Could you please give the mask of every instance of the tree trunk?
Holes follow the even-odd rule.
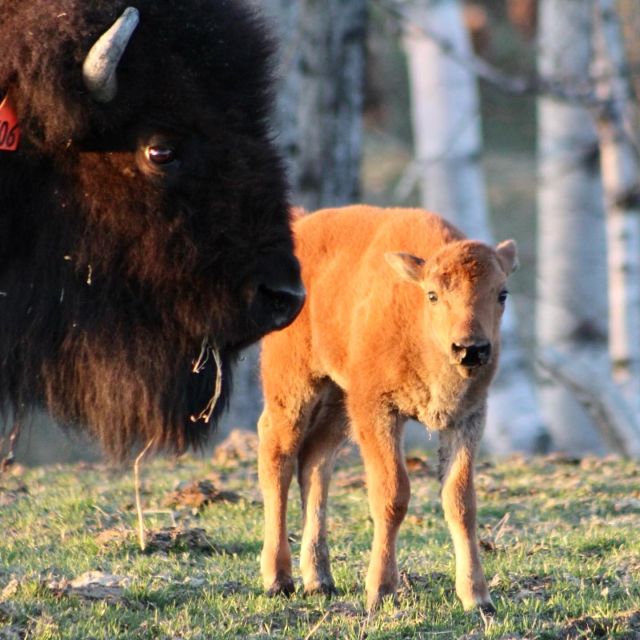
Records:
[[[607,217],[610,339],[609,344],[614,379],[620,386],[624,396],[636,414],[640,416],[640,193],[638,153],[635,143],[629,81],[626,76],[627,64],[622,34],[614,2],[610,0],[595,0],[595,47],[594,74],[597,79],[597,96],[605,102],[598,114],[597,125],[600,140],[601,168],[604,187]]]
[[[366,0],[306,0],[302,2],[287,0],[267,0],[266,4],[278,18],[281,40],[284,44],[279,72],[280,84],[278,95],[280,140],[288,162],[294,203],[312,211],[321,207],[348,204],[358,201],[360,194],[360,168],[362,149],[362,110],[363,106],[367,15]]]
[[[538,100],[538,283],[536,329],[539,349],[553,348],[572,361],[585,361],[604,377],[609,376],[607,345],[607,321],[606,247],[601,185],[598,162],[598,140],[591,116],[587,108],[541,96]],[[583,0],[541,0],[539,20],[538,72],[545,77],[554,77],[564,83],[584,83],[588,77],[591,60],[592,2]],[[605,446],[592,419],[568,389],[550,378],[542,379],[540,390],[541,404],[556,448],[576,453],[604,452]]]
[[[462,9],[458,0],[417,0],[408,14],[409,22],[405,36],[405,46],[408,59],[417,171],[421,179],[422,203],[424,207],[442,214],[471,237],[489,242],[493,241],[487,210],[484,180],[480,166],[481,144],[479,103],[476,79],[472,71],[456,60],[472,56],[469,37],[464,27]],[[485,441],[491,451],[501,453],[515,450],[534,451],[540,447],[545,431],[537,405],[534,386],[516,330],[514,312],[509,310],[504,318],[502,334],[503,342],[500,371],[491,391]],[[431,38],[425,37],[425,32],[447,41],[456,58],[451,57]]]
[[[362,110],[364,95],[365,52],[366,42],[366,0],[307,0],[300,2],[289,0],[265,0],[265,9],[272,17],[280,44],[279,85],[277,94],[276,141],[285,155],[292,191],[292,202],[310,211],[326,206],[341,205],[358,201],[360,192],[360,166],[362,150]],[[262,396],[258,375],[259,345],[246,350],[234,371],[234,390],[229,409],[222,422],[223,429],[233,427],[254,428],[262,407]]]

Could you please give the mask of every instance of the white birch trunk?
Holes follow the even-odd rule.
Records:
[[[598,141],[593,121],[587,108],[541,96],[538,100],[538,279],[536,330],[539,350],[552,347],[571,361],[586,362],[604,377],[609,376],[607,345],[607,321],[606,244],[604,234],[604,216],[598,162]],[[538,71],[542,75],[570,84],[587,81],[591,59],[591,0],[541,0],[539,17]],[[605,446],[593,421],[569,389],[549,377],[541,381],[540,396],[543,410],[556,448],[577,454],[588,452],[605,452]]]
[[[601,164],[607,219],[610,335],[609,344],[614,379],[620,386],[624,396],[636,414],[640,416],[640,197],[639,166],[634,137],[632,108],[629,82],[625,74],[627,66],[623,39],[615,4],[612,0],[595,0],[595,46],[594,74],[597,79],[597,96],[606,102],[598,114],[597,123],[600,142]]]
[[[468,34],[464,28],[462,8],[458,0],[416,0],[408,15],[410,23],[405,35],[405,46],[408,58],[415,151],[424,207],[442,214],[471,237],[493,243],[487,210],[485,186],[480,163],[482,149],[479,104],[476,79],[472,71],[455,60],[469,59],[472,53]],[[534,451],[540,446],[545,433],[543,420],[538,409],[533,382],[515,327],[515,315],[509,310],[504,318],[502,334],[503,342],[500,371],[490,393],[485,443],[491,452],[506,453],[513,450]],[[426,37],[421,28],[449,42],[456,59],[449,56],[433,40]]]
[[[294,203],[310,211],[326,206],[337,206],[356,202],[360,196],[360,167],[362,151],[362,110],[363,106],[367,15],[367,0],[306,0],[302,2],[287,0],[266,0],[265,4],[277,18],[282,49],[278,98],[280,142],[288,162]]]

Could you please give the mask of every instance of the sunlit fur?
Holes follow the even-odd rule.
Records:
[[[18,113],[23,137],[17,153],[0,152],[0,403],[6,415],[21,421],[34,407],[44,409],[64,424],[89,428],[117,458],[154,438],[155,447],[179,450],[202,441],[212,425],[189,419],[204,408],[213,393],[216,372],[211,357],[200,374],[190,372],[205,339],[220,349],[223,361],[223,391],[216,414],[221,411],[229,392],[229,361],[240,347],[264,335],[268,322],[249,313],[259,275],[267,271],[286,285],[299,283],[297,263],[293,257],[284,171],[266,121],[270,108],[272,41],[251,5],[235,0],[0,0],[0,93],[8,93]],[[117,69],[118,93],[107,105],[94,102],[82,82],[82,62],[92,45],[130,3],[139,9],[140,21]],[[145,160],[144,147],[158,134],[175,146],[180,162],[170,167],[154,167]]]
[[[488,386],[495,372],[499,350],[499,325],[503,310],[499,296],[517,260],[514,241],[506,241],[496,248],[464,238],[463,234],[437,216],[418,209],[380,209],[358,205],[299,217],[294,226],[296,249],[309,299],[299,318],[287,329],[264,338],[261,367],[266,407],[259,421],[259,470],[265,505],[265,539],[261,562],[264,584],[270,593],[287,593],[293,590],[291,559],[285,522],[288,487],[296,464],[302,494],[304,523],[300,563],[306,592],[334,592],[326,533],[327,490],[337,447],[349,433],[358,443],[365,463],[374,537],[366,585],[369,609],[374,609],[385,595],[395,594],[398,582],[395,554],[397,532],[408,508],[410,488],[402,450],[402,428],[407,417],[417,418],[440,435],[440,470],[444,511],[456,547],[456,589],[465,607],[492,607],[479,559],[475,528],[475,495],[473,485],[473,460],[483,427]],[[452,357],[452,344],[473,339],[491,341],[493,355],[486,365],[464,368]],[[437,293],[437,303],[429,302],[428,292]]]

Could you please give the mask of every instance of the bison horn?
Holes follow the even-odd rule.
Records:
[[[85,58],[83,65],[83,80],[92,97],[98,102],[107,103],[114,99],[117,93],[116,71],[118,64],[139,21],[139,13],[137,9],[129,6],[115,22],[95,43]]]

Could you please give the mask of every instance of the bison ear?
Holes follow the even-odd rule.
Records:
[[[515,271],[519,268],[518,252],[515,240],[511,239],[504,241],[497,245],[496,250],[501,266],[506,275],[508,275]]]
[[[387,262],[403,279],[420,284],[423,278],[425,260],[416,256],[406,253],[387,252],[384,255]]]

